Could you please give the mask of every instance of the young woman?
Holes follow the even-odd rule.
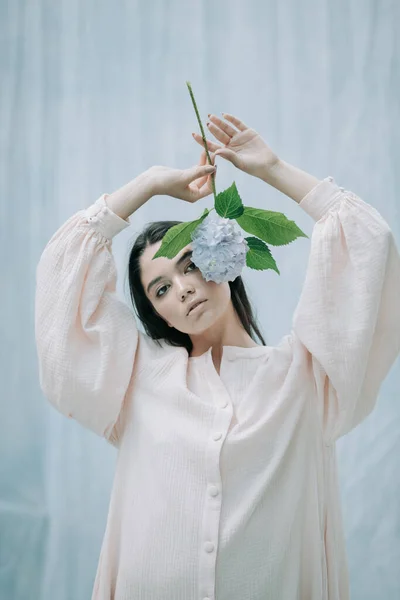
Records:
[[[128,261],[131,296],[146,333],[137,330],[132,311],[117,297],[112,238],[130,224],[130,218],[144,203],[163,193],[192,203],[210,194],[212,189],[204,152],[198,166],[183,171],[160,166],[151,168],[111,195],[103,194],[94,204],[70,217],[49,240],[38,263],[35,323],[41,386],[49,401],[59,410],[118,447],[118,459],[106,529],[92,598],[98,600],[346,600],[350,594],[337,476],[335,441],[358,425],[374,409],[381,384],[400,351],[400,259],[391,229],[379,213],[355,194],[338,187],[331,176],[321,181],[277,157],[257,132],[229,114],[223,120],[211,115],[208,127],[220,144],[209,142],[213,161],[219,155],[289,196],[314,219],[308,270],[290,331],[275,347],[266,345],[254,319],[241,277],[230,283],[206,282],[190,259],[190,244],[173,259],[152,259],[172,221],[151,223],[137,238]]]

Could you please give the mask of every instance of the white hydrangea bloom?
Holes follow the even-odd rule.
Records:
[[[227,218],[223,218],[213,211],[204,220],[192,233],[192,261],[200,270],[205,280],[219,283],[232,281],[241,274],[243,268],[246,264],[246,254],[249,248],[242,231],[234,220]]]

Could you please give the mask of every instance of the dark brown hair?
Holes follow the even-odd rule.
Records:
[[[150,222],[138,236],[135,241],[130,252],[128,264],[128,275],[130,294],[135,311],[143,325],[146,333],[154,340],[164,339],[169,345],[185,347],[190,355],[193,346],[189,335],[169,326],[166,322],[157,312],[148,298],[143,287],[140,276],[140,258],[147,246],[161,241],[167,231],[173,226],[182,222],[180,221],[158,221]],[[239,276],[233,281],[228,282],[230,287],[232,304],[244,328],[254,341],[254,332],[265,347],[266,344],[258,326],[241,276]]]

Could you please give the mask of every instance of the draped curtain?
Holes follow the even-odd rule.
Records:
[[[9,600],[85,600],[90,599],[106,521],[117,450],[73,421],[64,418],[50,406],[40,390],[34,334],[35,269],[45,245],[59,226],[78,210],[88,207],[104,192],[112,192],[155,163],[183,169],[198,163],[201,150],[190,134],[199,129],[185,82],[190,80],[204,124],[208,113],[230,112],[258,131],[281,158],[321,178],[332,175],[338,184],[358,194],[382,213],[400,246],[400,48],[399,44],[400,4],[395,0],[219,0],[113,0],[0,0],[0,189],[1,307],[0,532],[0,597]],[[382,386],[376,409],[359,427],[337,442],[337,451],[353,600],[400,599],[400,482],[398,458],[400,454],[400,368],[397,360]],[[267,343],[274,346],[289,330],[306,271],[311,242],[303,237],[289,246],[272,248],[281,274],[244,270],[244,277]],[[113,250],[119,273],[118,293],[130,304],[126,283],[128,247],[146,222],[157,219],[193,220],[212,204],[212,195],[193,205],[161,195],[150,200],[132,216],[132,226],[113,239]],[[294,201],[220,159],[216,185],[219,192],[235,181],[245,204],[283,212],[310,236],[314,224]]]

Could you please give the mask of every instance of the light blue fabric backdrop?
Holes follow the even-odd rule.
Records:
[[[104,192],[112,192],[155,163],[184,168],[197,163],[201,150],[191,137],[197,123],[185,82],[190,79],[204,123],[208,113],[231,112],[256,129],[283,159],[322,178],[331,174],[339,185],[352,190],[379,210],[389,223],[400,247],[400,48],[399,44],[400,4],[394,0],[266,0],[254,1],[120,0],[97,2],[86,0],[0,0],[0,100],[1,303],[0,538],[0,598],[6,600],[86,600],[90,598],[106,522],[116,450],[74,422],[61,416],[48,404],[39,387],[34,334],[35,270],[42,250],[56,229],[75,212],[90,205]],[[382,386],[376,411],[362,424],[337,444],[353,600],[400,599],[400,473],[400,364],[398,359]],[[289,331],[306,270],[311,241],[301,238],[290,246],[273,249],[282,276],[272,271],[257,273],[246,268],[244,275],[268,344],[273,346]],[[211,195],[194,206],[168,197],[155,197],[132,217],[133,225],[114,239],[113,248],[119,271],[118,293],[129,303],[125,277],[129,244],[147,221],[166,218],[191,220],[213,205]],[[295,202],[258,180],[246,176],[220,158],[217,191],[236,181],[245,204],[282,211],[311,236],[313,222]]]

